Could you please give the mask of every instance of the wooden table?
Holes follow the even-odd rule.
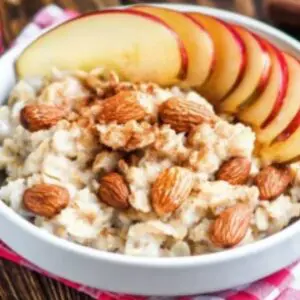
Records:
[[[0,259],[0,299],[4,299],[13,300],[17,299],[24,300],[58,300],[74,299],[82,300],[91,298],[66,287],[45,277],[9,262]],[[4,38],[7,46],[18,34],[18,33],[37,11],[43,6],[51,3],[55,3],[60,6],[84,12],[122,4],[136,3],[138,0],[129,1],[127,0],[121,2],[118,0],[0,0],[0,15],[4,28]],[[186,1],[186,2],[218,7],[232,10],[236,10],[244,14],[253,15],[258,18],[263,18],[261,4],[262,0],[257,0],[254,8],[248,5],[252,1],[246,0],[198,0],[196,1]],[[177,0],[168,2],[181,2]]]

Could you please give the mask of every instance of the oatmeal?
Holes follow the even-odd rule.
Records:
[[[0,108],[0,167],[8,175],[0,190],[0,198],[15,211],[42,229],[61,238],[101,250],[139,256],[162,257],[199,255],[247,244],[261,239],[281,230],[300,214],[300,163],[283,166],[267,166],[255,154],[256,135],[251,128],[223,115],[218,116],[208,102],[194,91],[181,89],[177,87],[163,88],[151,83],[135,84],[121,81],[115,73],[108,74],[101,69],[96,69],[89,73],[82,72],[64,73],[54,69],[53,76],[34,82],[23,80],[16,84],[8,100],[8,104]],[[270,190],[270,182],[280,182],[275,190]]]

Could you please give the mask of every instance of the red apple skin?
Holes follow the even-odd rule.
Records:
[[[158,7],[145,4],[138,4],[128,8],[128,10],[145,12],[159,18],[169,26],[178,35],[187,51],[187,55],[190,63],[188,67],[186,78],[179,85],[183,87],[197,87],[202,85],[210,75],[214,59],[215,51],[212,38],[203,25],[197,22],[186,13],[163,7]]]
[[[230,25],[224,21],[216,17],[210,16],[208,17],[212,19],[221,25],[232,37],[236,44],[239,51],[240,60],[238,68],[238,73],[234,80],[226,90],[218,88],[217,91],[212,93],[212,86],[215,85],[216,78],[212,79],[215,75],[218,58],[216,54],[215,57],[214,67],[210,75],[207,79],[205,83],[196,90],[209,100],[212,104],[217,105],[220,100],[224,98],[236,83],[240,81],[245,70],[245,67],[247,63],[246,52],[246,48],[243,41],[237,32],[233,29],[232,29]],[[191,12],[186,12],[190,17],[201,23],[201,17],[205,16],[204,14]],[[207,29],[205,25],[203,25],[205,29]],[[211,31],[207,30],[209,33]],[[227,82],[226,88],[228,84]]]
[[[186,78],[187,74],[189,61],[188,58],[187,52],[182,42],[176,32],[171,29],[166,23],[157,17],[153,16],[150,14],[139,11],[124,10],[118,9],[107,9],[107,10],[92,12],[81,15],[74,19],[72,19],[66,22],[72,22],[73,20],[83,18],[92,15],[111,13],[130,13],[141,16],[146,17],[153,20],[154,21],[159,23],[169,30],[173,35],[177,42],[179,48],[180,50],[182,63],[181,61],[181,70],[179,74],[178,73],[178,78],[182,80]]]
[[[269,52],[267,48],[267,42],[254,33],[250,31],[248,31],[256,40],[265,54],[265,66],[264,71],[261,77],[259,84],[256,89],[246,102],[242,103],[240,106],[242,109],[248,105],[254,102],[264,91],[268,84],[269,80],[271,76],[272,66],[270,57]]]
[[[290,55],[284,52],[282,53],[287,63],[288,72],[289,76],[289,81],[287,87],[286,95],[284,98],[282,106],[275,117],[270,124],[264,128],[260,128],[256,131],[257,135],[257,139],[260,143],[264,145],[264,149],[268,149],[271,151],[275,145],[269,147],[280,134],[285,130],[295,117],[300,109],[299,92],[298,85],[300,78],[300,66],[298,61]],[[264,150],[265,157],[267,156],[268,150]],[[271,106],[274,108],[274,104]],[[270,113],[270,111],[267,112]]]
[[[254,93],[259,96],[264,90],[265,89],[270,78],[272,66],[271,65],[271,61],[267,47],[267,42],[254,33],[249,31],[255,39],[256,39],[265,55],[265,66],[264,71],[261,77],[259,86],[257,87],[257,91]]]
[[[264,90],[267,85],[269,79],[271,74],[271,60],[269,52],[267,48],[266,42],[260,38],[255,34],[247,29],[242,27],[243,26],[228,24],[243,40],[242,32],[245,32],[255,40],[258,46],[261,50],[263,57],[263,65],[264,63],[263,69],[258,80],[257,87],[253,88],[253,92],[244,99],[240,99],[240,103],[235,102],[235,104],[233,104],[232,100],[229,100],[229,104],[226,100],[230,99],[232,93],[235,93],[238,88],[245,78],[247,71],[247,67],[248,67],[247,63],[252,63],[248,60],[244,65],[244,71],[242,71],[240,76],[236,83],[226,96],[222,100],[219,105],[219,110],[224,111],[230,113],[238,113],[240,110],[240,108],[243,108],[260,96],[260,95]],[[246,46],[245,51],[247,57],[247,52],[251,50]],[[238,31],[241,30],[241,32]]]
[[[220,23],[229,30],[234,37],[240,48],[242,57],[239,74],[237,78],[235,83],[228,93],[223,97],[225,99],[228,94],[229,94],[238,86],[242,79],[246,69],[247,61],[246,48],[244,43],[241,37],[237,31],[228,23],[220,19],[216,18],[215,19]]]
[[[294,118],[284,131],[277,137],[276,141],[283,141],[289,138],[300,126],[300,109]],[[300,61],[298,58],[294,57],[299,63],[300,65]]]
[[[268,124],[272,122],[279,112],[284,103],[284,98],[285,100],[289,79],[289,75],[287,63],[283,53],[274,46],[264,39],[256,35],[259,40],[264,44],[267,49],[271,62],[270,76],[267,80],[265,86],[258,92],[254,93],[244,104],[240,106],[240,111],[237,116],[243,121],[253,126],[258,129],[262,127],[264,123]],[[260,115],[259,120],[252,118],[252,115],[255,115],[255,111],[259,109],[261,113],[261,109],[265,106],[262,104],[269,100],[268,99],[267,95],[263,95],[268,88],[269,90],[269,85],[278,86],[276,94],[272,96],[272,106],[268,108],[268,111]],[[278,70],[276,78],[276,83],[272,81],[274,77],[273,66],[274,60],[276,61],[276,65]],[[255,106],[258,104],[258,107]]]
[[[186,78],[188,69],[188,64],[189,64],[187,52],[182,42],[177,34],[164,22],[158,18],[149,14],[143,12],[133,11],[118,9],[107,9],[107,10],[91,12],[83,14],[75,18],[66,21],[53,28],[45,33],[46,34],[68,23],[73,22],[77,20],[82,18],[86,18],[90,16],[104,14],[119,13],[137,15],[153,20],[155,22],[159,23],[167,29],[173,36],[177,43],[180,50],[181,58],[181,69],[178,75],[178,79],[183,80]],[[26,47],[23,51],[24,52],[29,47],[45,35],[43,34],[32,43]]]
[[[237,43],[238,43],[241,50],[242,60],[238,77],[237,77],[236,81],[232,87],[228,92],[223,98],[224,99],[239,85],[245,73],[247,62],[247,53],[246,47],[241,36],[240,35],[237,30],[235,30],[233,26],[232,26],[228,23],[222,20],[215,17],[214,19],[218,20],[219,22],[220,23],[229,30],[234,37]]]
[[[187,18],[189,18],[189,19],[203,30],[206,31],[204,26],[203,25],[199,20],[197,20],[191,16],[187,13],[181,12],[184,13]],[[213,54],[213,59],[211,67],[210,73],[207,78],[208,79],[212,73],[214,69],[216,60],[215,49],[214,47],[213,51],[212,56]]]
[[[281,142],[287,139],[298,129],[299,129],[300,123],[300,111],[298,111],[298,112],[294,118],[285,130],[276,138],[275,142],[281,141],[279,142]]]
[[[279,93],[277,97],[276,101],[271,112],[262,125],[261,128],[265,128],[272,122],[279,112],[281,108],[283,105],[285,97],[287,92],[289,77],[287,64],[285,61],[284,55],[274,46],[271,44],[269,44],[273,49],[281,66],[282,74]]]

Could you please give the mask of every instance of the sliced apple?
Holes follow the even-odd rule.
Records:
[[[246,47],[247,59],[247,63],[244,75],[240,82],[232,92],[227,95],[220,105],[220,110],[225,112],[232,113],[236,113],[241,105],[253,97],[257,97],[262,92],[265,87],[269,77],[271,68],[271,62],[269,54],[267,50],[266,43],[255,35],[240,26],[236,26],[232,25],[238,32],[242,38],[244,42]]]
[[[197,90],[212,103],[216,104],[227,95],[241,78],[246,63],[245,46],[237,31],[224,22],[213,17],[196,13],[188,13],[189,16],[201,23],[213,39],[215,50],[215,60],[212,73],[205,84]]]
[[[131,10],[140,11],[147,13],[159,18],[178,34],[187,51],[189,63],[187,77],[184,84],[188,86],[198,86],[202,85],[209,75],[211,71],[214,58],[214,47],[213,42],[206,30],[198,22],[186,15],[178,11],[159,7],[143,5],[138,5],[131,8]]]
[[[280,163],[285,163],[293,161],[295,159],[300,157],[300,109],[295,117],[285,130],[276,138],[275,142],[268,146],[261,149],[260,154],[263,160],[269,163],[275,162]]]
[[[240,120],[253,126],[256,128],[267,126],[278,114],[283,104],[286,95],[288,84],[289,76],[287,63],[285,58],[282,52],[281,52],[270,44],[267,44],[267,48],[270,55],[272,68],[270,78],[264,91],[260,94],[258,98],[253,100],[248,106],[246,102],[246,104],[242,109],[238,115],[238,117]]]
[[[106,10],[85,15],[67,22],[46,33],[25,49],[16,62],[17,74],[21,77],[46,75],[55,66],[64,70],[71,70],[78,69],[89,70],[99,66],[115,70],[124,78],[134,81],[150,81],[165,85],[173,84],[186,77],[187,67],[188,62],[186,49],[177,34],[166,24],[157,17],[142,12],[121,10]]]
[[[277,163],[291,163],[295,161],[299,161],[300,157],[300,109],[293,119],[280,135],[278,135],[272,144],[264,147],[260,151],[262,159],[268,163],[276,162]],[[295,60],[299,61],[295,57]],[[298,100],[300,102],[300,96]]]
[[[300,65],[298,61],[294,58],[287,54],[283,54],[287,62],[289,76],[289,80],[285,98],[283,99],[283,103],[280,109],[275,117],[268,123],[263,125],[263,127],[256,130],[257,135],[257,139],[260,143],[265,144],[269,144],[279,135],[283,132],[292,121],[296,115],[300,108],[300,96],[299,92],[300,72]]]

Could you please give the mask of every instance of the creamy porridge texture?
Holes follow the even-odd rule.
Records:
[[[116,73],[107,73],[99,68],[88,73],[82,72],[64,73],[54,69],[52,76],[36,81],[21,81],[14,87],[7,104],[0,109],[0,136],[2,143],[0,150],[0,166],[8,176],[0,190],[0,198],[14,210],[42,229],[65,239],[98,249],[130,255],[160,257],[199,255],[251,243],[281,230],[300,214],[300,163],[281,166],[268,166],[255,156],[255,134],[250,127],[236,122],[228,117],[216,115],[211,105],[194,91],[176,87],[165,89],[151,83],[135,84],[120,81]],[[272,182],[279,182],[275,190],[270,188]]]

